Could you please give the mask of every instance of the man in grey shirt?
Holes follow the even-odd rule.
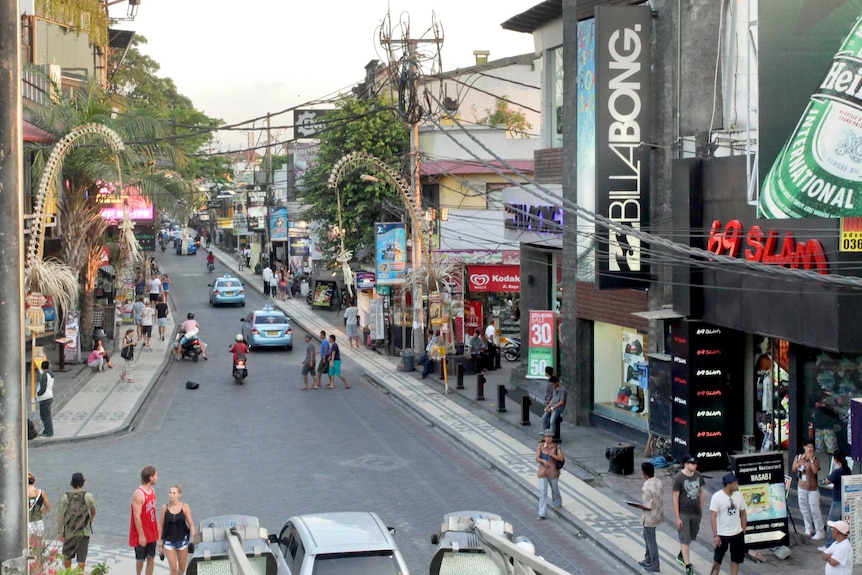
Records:
[[[304,358],[301,371],[304,383],[302,390],[308,389],[308,375],[310,374],[314,383],[316,375],[315,366],[315,346],[311,341],[313,337],[309,334],[305,334],[306,351],[305,358]]]
[[[554,390],[550,400],[544,409],[543,422],[543,430],[552,429],[564,410],[566,402],[567,394],[566,389],[562,386],[558,376],[550,376],[549,383],[554,386]]]

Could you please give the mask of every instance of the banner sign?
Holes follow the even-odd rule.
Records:
[[[333,297],[337,289],[337,283],[333,281],[324,281],[316,280],[314,287],[312,305],[315,307],[331,307]]]
[[[468,281],[471,292],[520,292],[520,266],[513,265],[487,266],[474,265],[467,267]]]
[[[641,144],[650,140],[651,129],[650,118],[651,111],[650,66],[651,11],[649,6],[598,6],[596,10],[596,97],[597,114],[596,135],[596,211],[616,223],[627,225],[637,230],[649,226],[650,185],[650,148]],[[596,287],[613,288],[642,287],[650,275],[645,255],[646,248],[638,238],[599,227],[596,232]]]
[[[546,379],[545,368],[549,366],[555,368],[557,338],[556,323],[556,313],[552,311],[540,311],[530,310],[529,315],[529,345],[527,369],[526,377],[532,379]]]
[[[403,283],[406,273],[406,223],[376,223],[375,227],[376,231],[376,272],[378,285],[399,285]]]
[[[370,301],[371,329],[371,336],[372,340],[385,340],[384,304],[383,298],[375,298]]]
[[[311,239],[312,238],[306,237],[291,236],[289,239],[289,256],[302,256],[307,257],[310,255]]]
[[[745,498],[747,523],[744,537],[747,548],[756,549],[771,548],[788,544],[788,519],[786,501],[786,490],[784,478],[784,454],[780,452],[762,452],[749,454],[739,454],[731,457],[734,471],[739,480],[739,492]]]
[[[270,241],[288,241],[288,226],[287,207],[270,207],[269,223]]]
[[[464,305],[464,320],[465,337],[464,341],[466,342],[468,338],[474,335],[476,330],[479,330],[481,336],[483,332],[484,319],[483,316],[483,305],[481,301],[466,301]]]
[[[156,248],[156,232],[154,226],[150,225],[136,225],[133,231],[134,236],[138,242],[139,246],[142,251],[147,251],[154,252]]]
[[[356,287],[358,290],[369,289],[373,289],[376,284],[376,277],[374,272],[360,270],[355,272],[356,283]]]
[[[860,515],[860,509],[862,509],[862,475],[843,475],[841,484],[842,498],[841,515],[840,519],[846,521],[850,526],[850,540],[853,551],[853,564],[857,564],[862,563],[862,515]]]

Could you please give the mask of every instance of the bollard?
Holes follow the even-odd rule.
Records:
[[[523,426],[527,426],[531,425],[530,420],[530,407],[532,403],[528,395],[524,395],[521,400],[521,419],[520,424]]]
[[[507,390],[504,384],[499,384],[497,390],[497,413],[503,413],[507,412],[505,404],[505,399],[507,394]]]
[[[554,443],[557,444],[561,443],[560,430],[561,427],[562,417],[558,417],[553,427],[554,435]]]
[[[464,380],[465,369],[464,365],[459,363],[457,367],[457,378],[456,389],[463,390],[464,388],[463,380]]]
[[[476,382],[476,396],[475,401],[485,401],[484,394],[484,390],[485,378],[483,374],[478,374]]]

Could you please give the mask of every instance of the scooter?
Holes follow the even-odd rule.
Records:
[[[510,362],[515,362],[520,360],[521,350],[521,338],[513,337],[508,339],[507,343],[503,346],[503,354],[506,360]]]
[[[209,272],[213,272],[215,268],[214,263],[210,262],[208,262],[206,266],[208,271]]]
[[[177,334],[177,341],[181,348],[180,359],[191,357],[194,362],[197,362],[201,353],[201,343],[197,335],[197,330],[194,330],[185,335],[185,344],[182,340],[184,336],[180,333]]]
[[[237,383],[242,384],[248,375],[248,371],[246,365],[246,354],[242,353],[238,353],[236,359],[233,363],[233,367],[232,374]]]

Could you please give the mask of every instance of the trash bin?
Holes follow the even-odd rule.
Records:
[[[628,475],[633,473],[634,469],[634,445],[629,445],[618,444],[614,447],[607,447],[605,455],[609,462],[609,472],[620,475]]]
[[[401,351],[402,365],[402,372],[411,372],[415,370],[414,361],[414,354],[412,349],[405,349]]]

